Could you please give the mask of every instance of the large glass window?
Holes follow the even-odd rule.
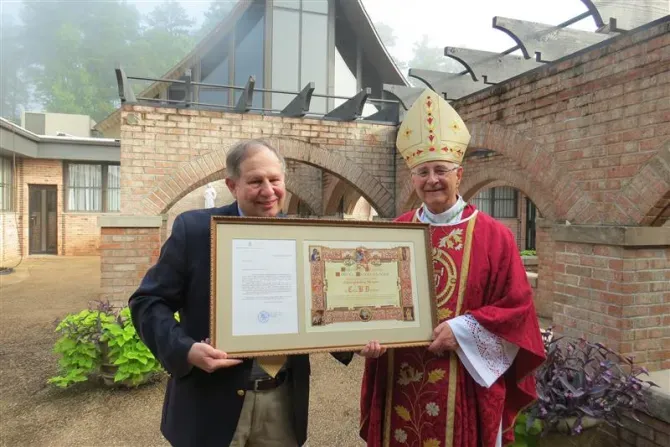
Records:
[[[495,218],[518,218],[518,192],[515,188],[509,187],[494,187],[481,192],[471,199],[472,204],[483,212],[488,214]]]
[[[120,211],[120,165],[102,164],[70,163],[66,163],[65,176],[65,187],[66,207],[67,211],[92,212],[113,212]]]
[[[275,8],[273,16],[273,34],[272,49],[273,53],[272,76],[272,88],[275,90],[298,91],[302,89],[300,82],[300,55],[298,50],[300,46],[300,11]],[[283,109],[295,96],[276,93],[272,95],[272,109]]]
[[[11,159],[3,157],[0,157],[0,211],[13,211],[13,163]]]
[[[255,77],[255,88],[264,88],[264,29],[265,25],[264,16],[265,2],[254,2],[235,25],[234,81],[236,86],[244,86],[251,75]],[[263,107],[263,96],[261,92],[255,92],[253,96],[253,107]],[[235,91],[235,104],[242,93],[241,89]]]
[[[321,94],[326,94],[328,85],[328,19],[327,15],[318,14],[307,12],[302,12],[302,33],[301,58],[301,84],[305,84],[310,81],[315,81],[315,86],[314,93]],[[326,113],[326,98],[320,97],[313,97],[311,103],[310,111],[314,113]],[[303,2],[303,6],[309,2]]]
[[[228,89],[206,87],[202,86],[199,89],[199,102],[201,103],[215,105],[228,105],[229,92]],[[205,83],[223,85],[229,85],[229,69],[228,58],[227,57],[202,78],[202,82]],[[204,75],[205,64],[203,60],[202,70]]]
[[[315,82],[314,94],[327,94],[329,81],[328,71],[329,39],[328,0],[284,0],[274,2],[272,30],[273,28],[272,55],[272,88],[291,91],[300,91],[309,82]],[[272,94],[272,109],[282,109],[293,99],[294,95]],[[326,98],[313,96],[310,107],[310,113],[326,113]]]

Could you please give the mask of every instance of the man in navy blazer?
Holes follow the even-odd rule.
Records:
[[[129,304],[134,325],[140,337],[170,375],[167,385],[161,423],[161,432],[173,446],[248,446],[278,447],[301,446],[307,439],[310,364],[308,355],[291,355],[279,374],[273,378],[263,372],[253,359],[228,359],[225,353],[208,345],[210,285],[210,219],[212,215],[280,217],[286,193],[284,181],[285,163],[277,151],[266,142],[252,140],[240,142],[228,152],[226,163],[228,174],[225,182],[236,200],[225,207],[188,211],[176,216],[171,234],[163,246],[157,263],[148,270],[139,287],[130,297]],[[351,361],[352,353],[332,353],[345,366]],[[365,352],[381,350],[378,343],[372,342],[365,347]],[[178,310],[180,323],[173,316]]]

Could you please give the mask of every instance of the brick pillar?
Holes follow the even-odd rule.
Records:
[[[157,260],[161,245],[161,229],[164,225],[162,216],[101,216],[99,222],[101,234],[100,249],[101,279],[101,299],[108,300],[115,305],[126,306],[130,295],[135,291],[146,272]]]
[[[538,261],[537,270],[537,285],[534,294],[536,311],[540,317],[547,318],[552,318],[554,311],[553,280],[554,266],[553,262],[554,258],[554,244],[550,233],[551,225],[543,219],[538,218],[536,221],[536,249]]]
[[[633,227],[595,227],[559,226],[554,228],[553,234],[555,242],[554,297],[556,302],[554,318],[557,332],[572,336],[584,337],[591,341],[601,342],[625,355],[633,355],[636,363],[654,371],[670,368],[670,228]]]

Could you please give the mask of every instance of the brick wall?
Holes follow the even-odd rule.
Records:
[[[62,223],[63,246],[62,255],[82,256],[98,255],[99,251],[100,230],[97,223],[98,217],[102,214],[96,213],[64,213],[61,215]]]
[[[164,211],[184,194],[214,178],[221,178],[220,170],[224,167],[224,150],[240,139],[261,137],[272,140],[288,159],[315,165],[330,171],[355,184],[371,198],[377,208],[392,214],[393,206],[394,169],[392,160],[395,155],[395,127],[361,122],[347,123],[309,119],[298,119],[205,111],[135,106],[124,106],[122,112],[121,139],[122,214],[146,214],[149,206],[155,215]]]
[[[516,171],[543,186],[548,196],[533,202],[540,205],[553,197],[558,217],[570,219],[572,223],[618,223],[633,224],[641,222],[648,211],[670,188],[669,182],[656,170],[643,168],[661,153],[670,138],[670,102],[670,72],[667,61],[670,57],[670,21],[611,40],[608,44],[520,77],[454,103],[455,107],[472,130],[474,146],[494,150],[514,161]],[[630,191],[628,179],[639,176],[637,181]],[[491,125],[501,126],[493,131]],[[572,216],[567,212],[574,206]],[[566,188],[570,183],[576,188]],[[643,200],[634,200],[639,195]]]
[[[552,318],[555,312],[554,299],[554,262],[555,244],[551,236],[551,227],[540,219],[536,227],[536,234],[537,258],[538,262],[537,269],[537,286],[534,295],[536,311],[540,317],[547,318]]]
[[[130,294],[134,292],[148,269],[157,261],[161,245],[159,228],[113,228],[104,226],[101,228],[100,243],[101,267],[101,299],[106,299],[117,304],[125,305]]]
[[[645,398],[649,412],[636,412],[637,421],[629,414],[621,414],[622,427],[613,427],[603,423],[599,428],[600,432],[599,445],[623,447],[667,447],[670,443],[670,395],[667,389],[660,391],[655,388],[645,393]],[[649,380],[643,376],[642,380]]]
[[[631,355],[650,370],[670,369],[670,248],[648,249],[634,249],[603,245],[558,242],[555,246],[554,285],[555,313],[554,318],[558,331],[568,335],[585,337],[592,341],[599,341],[626,355]]]
[[[13,267],[20,261],[20,248],[18,226],[18,214],[14,212],[0,212],[0,268],[5,267]]]
[[[58,255],[98,255],[99,229],[97,225],[98,218],[103,213],[88,213],[64,212],[63,164],[62,160],[28,159],[22,159],[18,164],[17,184],[19,185],[16,204],[19,222],[19,237],[22,242],[21,250],[24,255],[29,255],[29,185],[48,185],[57,187],[57,198],[56,231]]]

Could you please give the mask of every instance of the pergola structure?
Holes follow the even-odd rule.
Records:
[[[493,28],[505,33],[515,41],[516,45],[500,53],[449,46],[444,47],[444,55],[459,62],[463,67],[462,71],[453,73],[431,70],[410,68],[408,77],[417,79],[449,100],[457,100],[564,58],[605,41],[620,34],[661,18],[670,14],[670,2],[663,0],[582,0],[588,10],[556,26],[504,17],[494,16],[492,22]],[[385,84],[384,91],[391,93],[401,100],[405,108],[409,107],[423,90],[422,88]],[[586,18],[592,18],[597,28],[594,32],[566,28]],[[520,51],[521,55],[512,54]]]

